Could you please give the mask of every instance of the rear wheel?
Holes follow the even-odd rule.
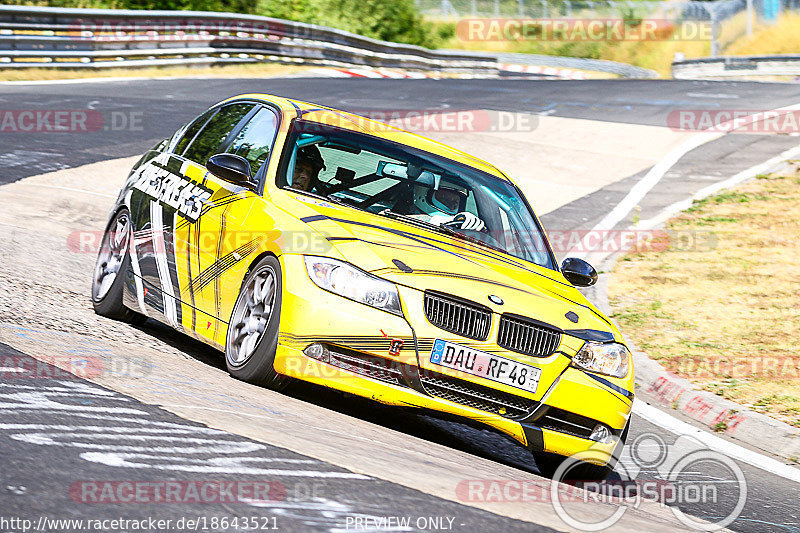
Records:
[[[572,463],[559,481],[570,480],[575,480],[591,482],[597,482],[605,480],[613,471],[619,458],[628,435],[630,420],[624,429],[608,463],[604,466],[582,461],[573,461],[570,457],[544,452],[533,453],[534,458],[541,475],[552,478],[564,461],[571,461]]]
[[[280,264],[276,258],[268,256],[257,263],[246,276],[232,313],[228,329],[225,351],[226,364],[230,374],[238,379],[276,389],[282,389],[288,384],[289,378],[274,371],[274,359],[276,355],[282,296],[282,280]]]
[[[130,260],[129,249],[131,234],[130,214],[127,208],[122,208],[116,214],[109,224],[104,233],[94,271],[94,276],[92,286],[92,301],[95,312],[102,316],[135,324],[144,323],[146,317],[127,308],[123,304],[124,278],[130,267]]]

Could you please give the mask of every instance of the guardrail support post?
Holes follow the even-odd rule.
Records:
[[[711,57],[717,57],[719,53],[718,35],[719,31],[717,15],[715,9],[710,6],[704,6],[707,12],[710,16],[711,26]]]

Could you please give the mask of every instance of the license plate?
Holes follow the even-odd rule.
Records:
[[[436,338],[431,354],[430,361],[435,364],[485,378],[534,393],[537,388],[541,373],[541,369],[537,367],[520,363],[509,359]]]

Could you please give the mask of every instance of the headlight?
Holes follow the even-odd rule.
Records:
[[[593,371],[618,378],[622,378],[628,375],[630,361],[630,353],[624,345],[617,343],[602,344],[598,343],[586,342],[577,354],[572,358],[572,365],[581,368]]]
[[[308,274],[311,279],[318,287],[349,299],[398,315],[402,316],[399,295],[396,285],[392,283],[367,273],[351,265],[334,259],[310,256],[305,256],[305,263]]]

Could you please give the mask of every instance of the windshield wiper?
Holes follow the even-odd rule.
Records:
[[[450,228],[446,228],[420,219],[394,212],[389,209],[385,209],[377,213],[377,214],[398,220],[401,220],[408,223],[436,231],[445,233],[454,232]]]

